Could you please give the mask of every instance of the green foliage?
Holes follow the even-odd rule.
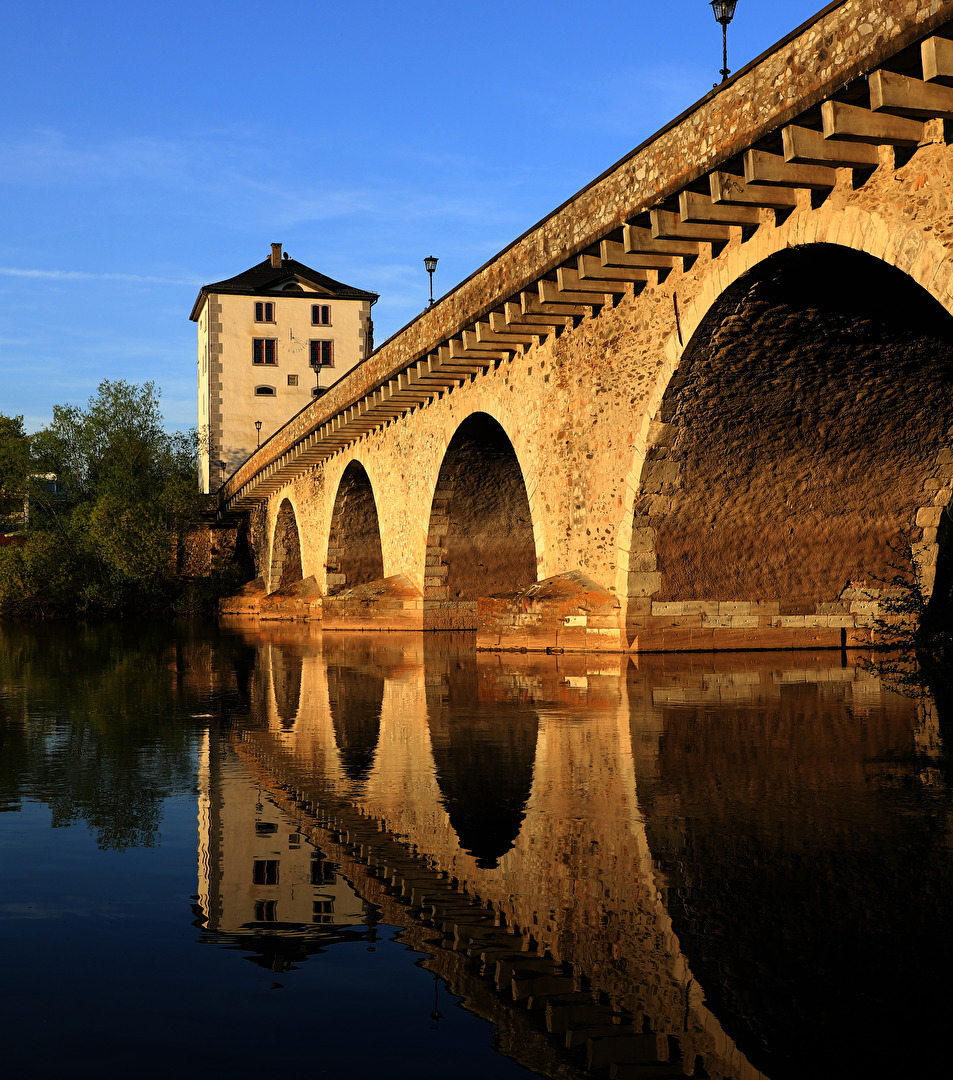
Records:
[[[30,465],[30,444],[23,426],[23,416],[9,417],[0,414],[0,532],[11,531],[21,525],[23,502]]]
[[[0,615],[47,616],[86,613],[167,611],[174,609],[185,586],[180,570],[182,550],[189,532],[200,521],[207,502],[198,490],[195,433],[170,433],[163,430],[158,391],[152,382],[138,386],[122,381],[103,381],[85,408],[71,405],[54,407],[52,425],[30,437],[23,435],[21,418],[0,418],[0,467],[28,498],[29,518],[24,545],[0,548]],[[209,593],[217,596],[214,583],[209,583]]]

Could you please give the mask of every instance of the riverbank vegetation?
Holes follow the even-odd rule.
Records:
[[[226,569],[208,572],[202,577],[183,574],[188,539],[209,513],[208,497],[200,493],[197,478],[197,434],[165,431],[156,386],[151,383],[136,385],[121,381],[103,381],[85,408],[73,405],[55,406],[51,425],[29,436],[24,430],[22,417],[0,417],[0,531],[9,538],[0,548],[0,616],[40,617],[128,613],[193,612],[209,605],[232,586]]]

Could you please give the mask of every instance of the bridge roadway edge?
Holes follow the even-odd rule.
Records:
[[[477,411],[498,420],[514,449],[527,488],[539,580],[580,576],[548,616],[524,589],[517,600],[483,604],[482,646],[597,650],[845,646],[869,642],[872,595],[863,587],[785,613],[781,597],[658,597],[659,570],[652,549],[639,550],[632,522],[637,501],[647,495],[665,498],[664,424],[658,411],[686,349],[712,306],[732,283],[771,254],[802,244],[835,244],[866,253],[904,271],[948,310],[953,308],[948,250],[953,234],[947,201],[950,168],[942,127],[927,125],[927,136],[902,169],[885,156],[870,178],[856,185],[854,169],[838,168],[836,185],[823,201],[799,195],[797,206],[784,221],[763,209],[754,233],[732,226],[727,244],[699,255],[689,270],[675,267],[665,280],[599,300],[571,329],[509,350],[429,397],[340,438],[287,483],[260,483],[306,447],[317,448],[337,422],[345,429],[360,403],[415,363],[588,246],[736,155],[758,135],[775,130],[953,16],[953,4],[876,4],[881,19],[874,25],[861,21],[875,6],[867,0],[831,5],[795,37],[755,62],[544,220],[394,337],[320,400],[297,416],[231,477],[222,492],[224,506],[250,510],[259,565],[270,565],[270,535],[278,507],[286,498],[293,507],[301,536],[302,576],[315,579],[312,601],[273,606],[272,614],[312,618],[327,609],[325,553],[338,482],[350,461],[363,463],[377,500],[386,577],[410,586],[384,617],[367,602],[341,614],[337,628],[455,627],[460,621],[441,621],[439,588],[428,582],[430,513],[444,451],[459,424]],[[937,528],[950,484],[948,445],[941,445],[924,489],[936,495],[913,508],[922,568],[932,584]],[[864,60],[812,72],[804,58],[818,54],[818,41],[851,44],[843,26],[867,27]],[[778,89],[778,73],[794,69]]]

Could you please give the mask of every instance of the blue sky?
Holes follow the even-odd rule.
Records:
[[[0,136],[0,413],[25,415],[29,430],[47,424],[54,404],[84,403],[103,378],[158,383],[170,427],[195,424],[195,327],[187,318],[200,284],[229,277],[265,258],[271,242],[280,242],[291,256],[341,281],[382,294],[374,312],[378,342],[397,330],[427,304],[426,254],[439,256],[435,290],[441,295],[711,88],[721,66],[721,36],[707,0],[606,0],[590,7],[577,1],[394,4],[371,0],[352,5],[296,0],[270,5],[234,0],[133,5],[115,0],[48,0],[40,5],[8,5],[0,49],[5,122]],[[818,0],[740,0],[729,34],[730,67],[738,69],[824,5]]]

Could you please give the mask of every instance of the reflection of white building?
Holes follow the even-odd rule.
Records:
[[[224,741],[207,733],[200,751],[198,815],[198,897],[208,931],[239,935],[297,937],[323,936],[329,929],[366,924],[365,904],[319,850],[249,777],[243,766]]]

